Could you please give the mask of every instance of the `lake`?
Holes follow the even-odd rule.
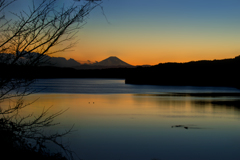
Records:
[[[50,111],[52,113],[62,110],[68,109],[65,113],[56,118],[56,122],[61,122],[59,126],[53,127],[55,130],[62,131],[69,128],[73,125],[75,131],[68,135],[63,141],[67,141],[71,149],[83,160],[173,160],[239,160],[240,156],[239,152],[240,146],[240,116],[239,95],[240,91],[234,88],[220,87],[169,86],[135,85],[125,84],[123,79],[39,79],[34,86],[40,92],[30,96],[25,101],[29,102],[39,97],[39,99],[23,113],[25,114],[34,112],[36,114],[41,111],[43,107],[48,107],[53,106]]]

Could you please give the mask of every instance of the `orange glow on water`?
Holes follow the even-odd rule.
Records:
[[[226,112],[232,112],[226,107],[218,108],[214,108],[210,103],[204,106],[195,102],[193,97],[180,97],[182,98],[171,96],[163,97],[159,96],[141,95],[119,94],[116,95],[112,94],[108,95],[102,94],[104,95],[99,94],[95,95],[90,94],[36,94],[28,97],[25,102],[27,103],[40,98],[33,105],[29,106],[21,111],[21,114],[26,115],[33,113],[36,115],[40,114],[44,108],[46,109],[50,107],[49,114],[57,112],[61,110],[67,110],[64,114],[56,118],[56,122],[64,119],[65,123],[72,123],[74,124],[77,119],[83,119],[81,120],[92,118],[96,120],[97,119],[105,117],[104,119],[111,119],[115,117],[128,120],[143,117],[147,117],[150,121],[157,118],[160,124],[160,119],[171,118],[178,118],[184,117],[188,119],[194,116],[213,117],[216,113],[216,116],[220,115],[224,116]]]

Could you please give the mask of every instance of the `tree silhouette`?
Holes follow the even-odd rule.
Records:
[[[32,85],[35,81],[35,79],[23,77],[20,72],[18,75],[12,75],[14,68],[20,66],[32,67],[39,66],[48,62],[48,55],[58,52],[66,51],[75,45],[74,37],[78,31],[85,24],[89,14],[92,10],[102,3],[98,0],[72,1],[72,4],[67,6],[57,6],[58,0],[49,0],[33,1],[28,11],[24,10],[18,13],[8,13],[15,16],[11,19],[7,19],[4,13],[18,0],[0,0],[0,65],[6,69],[8,73],[8,76],[0,77],[0,135],[2,143],[6,150],[13,148],[35,152],[46,152],[45,142],[51,141],[65,151],[66,155],[72,158],[72,152],[56,140],[61,137],[69,133],[72,130],[70,129],[63,133],[58,133],[44,136],[43,131],[45,127],[50,127],[57,124],[52,122],[55,117],[60,115],[66,111],[60,111],[48,116],[47,114],[50,108],[43,110],[41,114],[37,116],[29,115],[22,118],[19,114],[19,110],[24,108],[33,104],[34,102],[28,104],[24,103],[24,97],[25,97],[36,92],[32,87]],[[14,105],[10,105],[6,107],[1,106],[5,101],[15,101]],[[61,45],[67,41],[68,45]]]

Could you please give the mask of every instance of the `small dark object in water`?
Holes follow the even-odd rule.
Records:
[[[174,125],[176,126],[172,126],[172,128],[175,127],[182,127],[186,129],[190,128],[189,127],[182,125]]]
[[[185,127],[182,125],[177,125],[174,127]]]
[[[182,125],[174,125],[176,126],[172,126],[172,128],[175,127],[185,127]]]

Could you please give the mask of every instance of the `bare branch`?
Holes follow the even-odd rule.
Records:
[[[34,0],[28,10],[24,10],[18,13],[11,13],[15,18],[7,20],[2,11],[6,9],[17,0],[0,0],[0,19],[1,23],[0,28],[0,64],[8,68],[9,74],[5,77],[0,76],[0,138],[5,136],[9,138],[8,144],[22,147],[34,151],[40,152],[44,151],[46,142],[51,142],[55,144],[59,147],[72,159],[72,152],[64,145],[58,141],[58,139],[72,132],[72,128],[62,133],[57,133],[48,135],[43,133],[45,128],[60,124],[54,122],[54,119],[64,113],[67,110],[61,110],[55,113],[48,115],[51,107],[42,110],[42,112],[37,116],[30,114],[26,116],[20,116],[20,110],[32,105],[36,100],[26,104],[24,102],[25,97],[36,92],[32,87],[36,80],[32,78],[23,77],[20,73],[25,71],[25,67],[30,67],[39,66],[47,62],[49,54],[66,51],[75,45],[77,41],[73,41],[79,29],[81,29],[86,23],[89,13],[96,7],[100,6],[101,2],[100,0],[87,0],[83,3],[78,2],[68,6],[68,7],[63,6],[61,7],[57,6],[58,0],[42,0],[36,4]],[[8,101],[12,102],[7,108],[1,107],[2,103]],[[67,41],[69,45],[60,45]],[[15,72],[16,68],[19,68],[19,72]]]

